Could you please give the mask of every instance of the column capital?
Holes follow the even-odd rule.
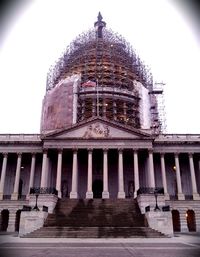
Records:
[[[165,152],[161,152],[160,155],[162,157],[164,157],[166,153]]]
[[[2,152],[3,157],[8,157],[8,152],[4,152],[3,154]]]
[[[72,150],[75,154],[76,153],[78,152],[78,148],[72,148]]]
[[[31,153],[32,157],[36,156],[37,153],[35,152],[33,152]]]
[[[88,153],[89,152],[92,152],[93,150],[93,148],[87,148]]]
[[[124,149],[122,148],[118,148],[118,152],[123,152]]]
[[[64,148],[59,148],[57,149],[58,153],[61,153],[62,155],[63,149]]]
[[[194,153],[195,152],[190,152],[188,153],[189,157],[193,157]]]
[[[20,157],[22,156],[22,152],[17,152],[17,156]]]
[[[139,149],[136,148],[135,150],[134,148],[132,149],[134,153],[135,152],[138,153]]]
[[[151,148],[147,149],[149,154],[153,154],[153,150],[154,149]]]
[[[43,148],[43,153],[47,153],[46,154],[48,153],[48,148]]]
[[[109,149],[107,148],[103,148],[103,152],[108,152]]]
[[[174,152],[174,156],[177,157],[179,156],[180,152],[176,151],[178,152]]]

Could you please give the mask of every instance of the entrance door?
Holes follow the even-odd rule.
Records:
[[[9,218],[9,211],[7,209],[3,209],[5,210],[2,210],[1,215],[1,226],[0,230],[3,231],[7,231]]]
[[[173,228],[174,232],[180,232],[181,231],[180,220],[180,215],[178,210],[172,210],[172,214]]]
[[[196,225],[195,214],[193,210],[188,210],[186,214],[187,220],[187,224],[189,232],[193,232],[196,231]]]
[[[93,193],[93,197],[96,198],[102,198],[103,187],[103,183],[102,180],[100,180],[98,179],[94,181],[92,187]]]

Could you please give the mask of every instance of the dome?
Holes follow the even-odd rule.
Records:
[[[78,36],[67,48],[63,55],[49,73],[47,80],[47,91],[54,87],[61,79],[74,74],[81,74],[82,83],[86,82],[89,80],[94,81],[98,81],[98,84],[103,87],[108,86],[115,87],[123,89],[134,90],[134,81],[139,81],[147,88],[152,88],[152,75],[128,42],[121,36],[106,28],[106,23],[102,19],[100,12],[96,23],[95,21],[94,28]]]
[[[157,123],[156,103],[153,95],[149,95],[153,88],[152,75],[128,42],[121,36],[106,28],[106,24],[102,19],[100,12],[97,19],[94,24],[94,28],[80,35],[70,44],[54,66],[52,66],[47,76],[46,95],[43,104],[41,127],[41,132],[63,128],[87,119],[94,117],[100,117],[134,127],[135,128],[150,129],[152,125],[152,119],[150,111],[151,107],[151,103],[153,103],[154,118]],[[78,83],[73,83],[79,75]]]

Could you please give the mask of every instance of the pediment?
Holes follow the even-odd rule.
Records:
[[[116,123],[101,119],[95,119],[88,121],[80,123],[79,123],[67,129],[65,129],[61,131],[57,131],[48,135],[46,135],[46,138],[63,139],[77,138],[88,139],[96,138],[98,139],[100,138],[105,139],[114,138],[129,139],[127,138],[134,139],[147,139],[151,137],[151,134],[149,134],[139,130],[131,128],[128,128],[122,125]]]

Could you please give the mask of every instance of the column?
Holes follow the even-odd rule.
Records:
[[[113,101],[113,119],[116,120],[117,120],[117,106],[116,101]]]
[[[197,191],[197,188],[196,179],[194,167],[193,154],[191,153],[189,153],[189,162],[190,170],[191,180],[192,188],[193,200],[200,200],[200,197]]]
[[[175,159],[176,175],[177,184],[178,194],[178,200],[184,200],[185,198],[183,193],[182,192],[181,177],[180,173],[179,158],[178,153],[175,153]]]
[[[86,197],[87,199],[91,199],[93,198],[92,185],[92,149],[88,149],[88,173],[87,184],[87,188]]]
[[[96,99],[93,99],[92,102],[92,117],[94,117],[96,113]]]
[[[106,109],[107,105],[106,101],[107,100],[103,99],[103,117],[106,117],[106,111],[107,107]]]
[[[108,151],[109,150],[105,149],[103,151],[103,188],[102,197],[103,199],[107,199],[109,198],[108,185]]]
[[[149,171],[148,175],[149,185],[150,188],[155,188],[155,183],[154,170],[153,155],[153,151],[151,150],[149,150]]]
[[[135,186],[134,194],[134,198],[138,197],[137,196],[137,191],[139,188],[139,176],[138,161],[138,154],[137,150],[134,150],[134,155],[133,153],[134,157],[134,188]]]
[[[5,153],[3,155],[3,161],[1,174],[0,189],[0,200],[3,200],[4,187],[5,183],[6,173],[7,163],[8,155],[9,154]]]
[[[165,162],[164,153],[161,153],[161,166],[162,182],[164,190],[165,200],[169,200],[169,195],[167,189],[167,182],[166,175]]]
[[[15,177],[14,190],[12,195],[11,196],[11,200],[18,200],[18,196],[19,184],[20,176],[21,166],[21,162],[22,154],[20,153],[16,154],[18,155],[17,160],[16,174]]]
[[[47,150],[44,150],[43,154],[42,169],[41,179],[41,183],[40,187],[42,188],[47,187],[47,173],[46,175],[47,171]]]
[[[77,159],[77,150],[74,150],[73,153],[73,160],[72,175],[72,185],[71,189],[72,187],[70,194],[70,198],[73,199],[77,199],[78,197],[77,187],[78,183],[78,179],[77,168],[78,164]]]
[[[61,195],[61,185],[62,169],[62,151],[60,148],[58,151],[57,169],[57,173],[56,182],[56,189],[58,192],[58,196],[59,198],[63,197]]]
[[[27,197],[28,199],[30,192],[30,188],[32,188],[34,184],[34,179],[35,169],[36,155],[35,153],[32,153],[31,167],[30,174],[29,187]]]
[[[123,151],[124,150],[120,149],[118,151],[118,198],[125,198],[124,185],[123,170]]]

